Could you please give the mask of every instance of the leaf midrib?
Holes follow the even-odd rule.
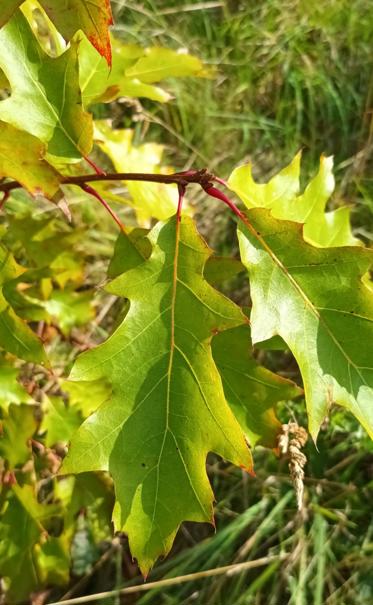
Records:
[[[175,442],[177,448],[178,444],[176,437],[171,429],[169,425],[170,401],[172,371],[175,349],[175,316],[176,298],[178,279],[178,266],[180,243],[180,228],[181,216],[177,213],[176,218],[175,249],[173,264],[171,304],[171,323],[170,346],[169,360],[167,372],[166,418],[166,423],[162,442],[156,466],[156,486],[153,513],[151,523],[149,530],[149,542],[153,532],[158,502],[160,470],[160,464],[168,433],[170,433]],[[179,448],[178,453],[181,460],[190,485],[203,513],[206,515],[206,512],[200,499],[198,494],[195,489],[186,464]]]

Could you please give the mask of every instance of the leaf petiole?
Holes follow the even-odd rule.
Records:
[[[94,197],[102,204],[112,217],[115,221],[122,231],[125,231],[125,227],[116,213],[112,209],[109,205],[96,190],[92,187],[88,185],[83,183],[84,184],[80,184],[81,189],[90,195]]]

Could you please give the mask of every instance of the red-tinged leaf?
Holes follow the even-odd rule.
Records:
[[[62,2],[59,0],[40,0],[40,3],[52,21],[67,41],[71,39],[76,32],[80,29],[83,31],[91,43],[106,60],[111,67],[112,57],[111,45],[109,33],[109,26],[113,24],[110,0],[66,0]]]

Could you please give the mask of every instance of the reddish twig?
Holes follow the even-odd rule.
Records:
[[[222,179],[212,174],[206,169],[182,171],[178,173],[170,174],[130,173],[104,173],[89,159],[85,158],[96,170],[95,174],[72,176],[63,177],[61,185],[75,185],[80,187],[85,191],[98,199],[111,215],[122,230],[125,228],[118,217],[97,191],[86,183],[91,182],[124,181],[132,181],[155,182],[165,184],[174,184],[178,185],[179,191],[178,216],[180,216],[182,202],[186,187],[192,183],[200,185],[206,192],[209,195],[221,201],[228,206],[241,221],[252,230],[252,227],[245,214],[222,192],[214,186],[214,182],[227,186],[226,182]],[[23,187],[18,181],[0,183],[0,192],[4,193],[3,203],[12,190]]]
[[[128,173],[121,173],[93,174],[74,176],[69,176],[63,177],[61,185],[75,185],[79,186],[84,185],[89,182],[114,181],[135,181],[154,182],[168,184],[174,184],[186,186],[191,183],[196,183],[205,188],[213,184],[214,176],[205,169],[199,170],[191,170],[183,172],[171,174]],[[23,186],[17,181],[11,181],[0,184],[0,192],[9,192]]]

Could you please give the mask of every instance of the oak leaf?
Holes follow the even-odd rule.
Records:
[[[286,342],[298,364],[303,378],[310,431],[315,439],[330,406],[334,403],[341,405],[353,413],[372,437],[373,435],[373,303],[372,289],[364,279],[373,263],[373,251],[357,247],[317,248],[304,241],[301,224],[275,219],[267,209],[254,209],[247,213],[250,226],[239,227],[239,238],[242,261],[249,271],[252,308],[250,317],[253,343],[262,342],[278,334]]]
[[[114,512],[115,529],[127,532],[131,550],[145,575],[159,556],[168,554],[179,526],[184,520],[213,522],[213,494],[206,473],[206,455],[212,451],[245,468],[251,469],[251,457],[241,429],[225,400],[221,380],[212,357],[210,343],[214,333],[244,323],[244,318],[239,308],[211,287],[203,278],[203,267],[209,255],[208,248],[198,235],[190,218],[183,217],[179,225],[174,217],[164,224],[158,223],[148,236],[153,249],[150,258],[116,278],[108,288],[110,292],[129,299],[130,306],[126,317],[107,342],[81,356],[73,369],[71,379],[96,380],[102,378],[111,383],[113,396],[88,418],[72,439],[70,450],[63,466],[63,472],[77,473],[95,470],[109,470],[114,480],[117,500]]]

